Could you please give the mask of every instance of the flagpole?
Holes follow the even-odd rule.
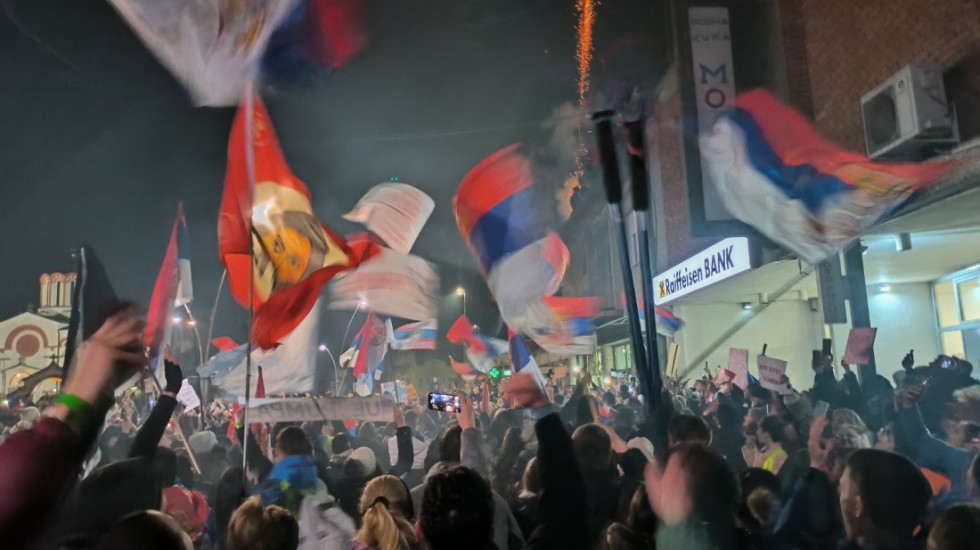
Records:
[[[219,282],[219,285],[211,312],[210,316],[207,340],[205,344],[206,350],[205,354],[206,356],[210,354],[210,349],[213,336],[213,328],[217,307],[219,302],[220,294],[227,276],[227,269],[225,269]]]
[[[180,424],[179,417],[175,424],[177,434],[188,455],[192,467],[195,473],[201,476],[202,472],[194,453],[188,441]],[[145,369],[145,374],[153,380],[154,386],[157,391],[157,399],[159,400],[162,390],[158,379],[150,369],[148,365]]]
[[[643,388],[648,412],[651,418],[655,417],[652,382],[650,378],[637,306],[636,290],[629,258],[626,230],[621,210],[622,188],[617,155],[612,131],[611,118],[616,114],[612,111],[600,111],[593,115],[596,125],[604,183],[609,210],[617,239],[631,339],[632,358]]]
[[[248,448],[247,439],[250,431],[249,414],[251,377],[252,373],[251,355],[252,349],[252,334],[254,311],[253,295],[254,273],[249,273],[248,298],[248,335],[246,345],[245,409],[243,421],[244,429],[242,461],[243,469],[243,476],[247,481],[247,464]],[[246,109],[245,118],[245,156],[250,198],[249,203],[249,227],[254,230],[252,226],[251,194],[254,193],[255,179],[253,136],[253,119],[254,113],[253,84],[250,79],[245,86],[245,105]],[[254,246],[249,245],[249,270],[254,272]]]

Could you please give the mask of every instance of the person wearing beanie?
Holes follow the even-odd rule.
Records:
[[[367,447],[355,448],[344,463],[344,477],[337,482],[335,495],[343,511],[356,520],[358,527],[360,527],[361,517],[359,506],[361,494],[368,482],[383,474],[373,451]]]

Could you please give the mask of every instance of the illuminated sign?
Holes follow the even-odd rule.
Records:
[[[748,238],[743,237],[725,239],[688,259],[667,271],[654,277],[654,296],[656,305],[663,305],[681,297],[702,289],[751,269],[751,261]]]

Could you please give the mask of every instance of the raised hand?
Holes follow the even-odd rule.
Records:
[[[179,365],[179,361],[171,353],[169,345],[165,347],[164,360],[166,383],[163,393],[168,394],[173,398],[180,391],[183,381],[182,371]]]

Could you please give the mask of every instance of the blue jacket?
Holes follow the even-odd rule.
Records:
[[[306,495],[315,493],[317,489],[318,478],[316,465],[310,455],[292,455],[286,457],[274,465],[265,481],[259,485],[258,490],[262,497],[263,505],[277,504],[286,508],[294,513],[298,513],[302,499]]]
[[[941,510],[950,505],[961,502],[970,502],[970,497],[967,482],[970,465],[977,454],[977,450],[971,450],[954,447],[931,435],[927,430],[917,406],[909,408],[904,408],[899,411],[901,425],[915,454],[913,458],[919,466],[944,473],[949,477],[951,487],[950,491],[938,499],[933,506]]]

